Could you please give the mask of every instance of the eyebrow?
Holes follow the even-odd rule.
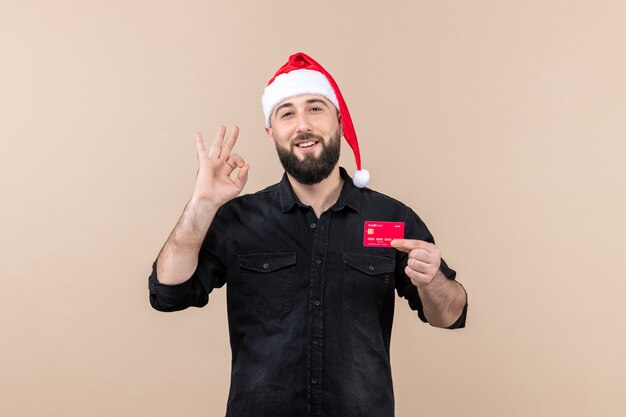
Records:
[[[319,98],[312,98],[314,99],[310,99],[306,100],[305,104],[310,105],[308,104],[316,103],[320,103],[325,106],[324,107],[328,108],[328,106],[325,101]],[[286,107],[293,107],[293,103],[289,102],[285,102],[287,103],[282,104],[275,109],[274,114],[275,117],[278,114],[279,110]]]

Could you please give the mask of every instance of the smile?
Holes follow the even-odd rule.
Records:
[[[298,148],[303,149],[311,148],[319,142],[311,140],[309,141],[304,141],[297,144],[296,145]]]

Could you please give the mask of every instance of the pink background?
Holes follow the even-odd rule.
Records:
[[[290,54],[301,49],[321,61],[336,78],[350,107],[360,139],[364,164],[372,173],[371,187],[404,201],[423,217],[470,296],[468,328],[453,333],[423,325],[404,303],[398,303],[392,345],[397,417],[428,416],[623,416],[626,409],[625,317],[626,153],[626,4],[620,1],[350,1],[284,2],[262,1],[51,1],[3,0],[0,4],[0,284],[0,416],[224,416],[230,363],[224,290],[215,291],[207,308],[162,314],[149,308],[146,281],[153,261],[190,196],[196,172],[194,131],[211,138],[219,122],[242,127],[237,150],[252,165],[246,193],[279,181],[282,170],[264,132],[260,96],[265,83]],[[353,173],[354,161],[345,145],[341,163]]]

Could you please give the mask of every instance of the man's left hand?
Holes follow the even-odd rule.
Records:
[[[424,241],[412,239],[395,239],[391,242],[391,246],[401,251],[405,252],[409,255],[405,272],[415,286],[419,288],[429,285],[439,270],[441,262],[441,253],[439,248],[434,244]]]

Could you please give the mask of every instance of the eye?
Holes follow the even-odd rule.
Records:
[[[319,106],[312,106],[310,109],[310,111],[317,112],[324,110]]]
[[[288,111],[285,112],[280,115],[280,118],[284,118],[289,117],[294,114],[292,113],[294,112]]]

